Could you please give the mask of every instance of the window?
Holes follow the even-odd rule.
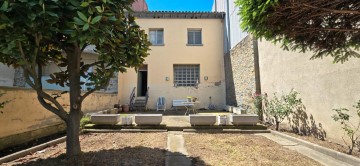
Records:
[[[188,29],[188,45],[202,45],[202,38],[201,29]]]
[[[164,45],[164,35],[163,31],[164,33],[163,29],[150,29],[149,32],[150,41],[152,45]]]
[[[200,65],[174,65],[174,85],[177,86],[196,86],[199,82]]]

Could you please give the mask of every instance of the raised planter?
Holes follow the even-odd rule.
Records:
[[[237,126],[238,125],[256,125],[258,123],[259,119],[258,115],[254,114],[243,114],[237,115],[233,114],[231,115],[230,116],[230,120],[232,124]]]
[[[135,123],[138,125],[160,125],[160,124],[162,121],[162,114],[139,114],[135,115]]]
[[[228,119],[226,115],[221,115],[217,116],[218,118],[218,120],[217,121],[219,126],[226,125],[227,125],[227,123]]]
[[[125,117],[121,117],[121,125],[133,125],[133,117],[131,116],[123,116]]]
[[[98,124],[102,125],[100,124],[107,125],[114,125],[120,122],[120,114],[94,114],[90,116],[90,121],[94,124]]]
[[[194,115],[193,114],[189,115],[190,117],[190,123],[192,126],[205,125],[213,125],[217,122],[216,121],[217,116],[215,115]]]

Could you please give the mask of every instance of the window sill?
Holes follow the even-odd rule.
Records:
[[[165,46],[165,44],[153,44],[150,46]]]
[[[186,46],[203,46],[203,44],[186,44]]]

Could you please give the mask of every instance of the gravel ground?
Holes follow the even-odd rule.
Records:
[[[197,165],[222,165],[226,166],[239,165],[297,165],[309,166],[320,165],[319,163],[296,152],[283,147],[276,143],[261,136],[246,134],[184,134],[185,142],[187,150],[190,156],[197,161],[192,161]]]
[[[3,164],[6,165],[29,165],[40,166],[79,165],[99,165],[104,166],[109,165],[164,165],[165,161],[165,156],[167,141],[167,133],[91,133],[87,134],[80,135],[80,140],[83,153],[77,163],[72,162],[68,163],[65,159],[65,142],[52,147],[47,148],[43,150],[8,163]]]

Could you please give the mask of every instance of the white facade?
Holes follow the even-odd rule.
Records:
[[[233,48],[235,46],[248,35],[247,33],[242,31],[240,27],[240,22],[241,22],[239,14],[238,16],[239,9],[240,8],[236,6],[234,0],[214,0],[212,11],[217,12],[224,12],[226,13],[225,20],[225,37],[226,35],[225,41],[226,45],[224,48],[228,50],[226,52]]]

